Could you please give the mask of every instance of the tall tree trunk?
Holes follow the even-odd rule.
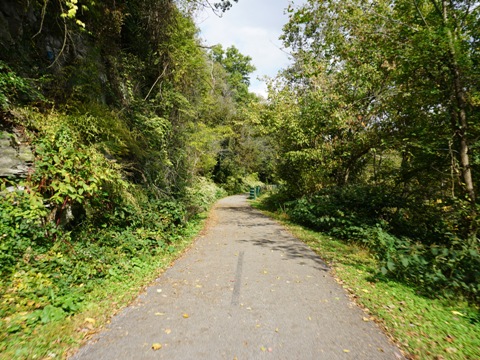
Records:
[[[451,62],[451,72],[453,83],[453,89],[455,102],[452,111],[455,112],[456,124],[455,132],[459,139],[459,157],[464,189],[469,199],[471,205],[470,216],[470,236],[475,239],[477,232],[476,219],[477,215],[476,208],[476,196],[469,156],[468,125],[466,110],[467,105],[467,101],[461,72],[457,57],[457,53],[455,47],[454,34],[448,23],[448,4],[447,0],[442,0],[443,19],[447,32]]]

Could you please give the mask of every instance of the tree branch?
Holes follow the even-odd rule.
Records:
[[[33,39],[41,33],[43,28],[44,18],[45,20],[46,9],[48,2],[48,0],[44,0],[44,4],[42,8],[41,16],[41,20],[40,27],[38,31],[35,35],[32,36],[32,40]]]

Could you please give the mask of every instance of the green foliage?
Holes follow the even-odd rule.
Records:
[[[45,100],[41,93],[38,90],[31,82],[20,76],[9,67],[5,62],[0,59],[0,110],[5,110],[14,102],[25,102],[37,100]]]
[[[241,54],[238,49],[232,46],[224,50],[221,45],[217,45],[212,48],[211,53],[213,60],[222,66],[228,75],[227,81],[230,86],[233,96],[237,102],[247,102],[251,97],[248,91],[248,87],[250,83],[250,74],[256,69],[251,63],[252,58]]]
[[[62,1],[31,2],[25,5],[25,22],[14,43],[19,46],[0,53],[0,110],[8,119],[8,123],[24,135],[35,156],[32,170],[25,179],[2,179],[0,190],[0,353],[23,358],[47,358],[49,347],[56,347],[47,335],[48,329],[63,326],[99,300],[94,298],[106,284],[127,283],[131,275],[153,273],[162,259],[168,259],[179,250],[197,217],[227,192],[211,181],[223,154],[228,153],[228,176],[240,180],[233,187],[245,191],[253,173],[260,173],[259,166],[273,157],[271,146],[251,127],[260,106],[248,91],[248,77],[253,68],[249,58],[231,47],[219,63],[199,44],[198,31],[190,14],[179,10],[172,0],[123,1]],[[37,348],[26,340],[33,338],[42,345]],[[265,154],[260,162],[255,160],[256,154]]]
[[[321,2],[312,0],[297,8],[289,7],[289,21],[284,28],[283,41],[293,54],[294,64],[270,84],[270,101],[262,118],[263,131],[272,135],[277,143],[279,178],[285,182],[285,196],[278,203],[295,221],[339,238],[366,246],[378,257],[384,274],[413,285],[425,293],[463,296],[478,303],[478,214],[476,148],[479,133],[476,97],[478,93],[478,55],[473,44],[478,42],[478,9],[462,2],[400,1],[396,2],[380,1],[368,6],[361,1]]]
[[[395,194],[388,194],[379,187],[375,188],[352,186],[347,188],[328,188],[309,198],[303,198],[285,203],[284,208],[291,220],[343,240],[360,244],[370,250],[379,260],[381,273],[416,286],[422,293],[449,296],[461,295],[474,302],[479,302],[480,266],[479,247],[450,237],[453,235],[448,232],[449,223],[445,224],[431,205],[417,206],[414,215],[401,198],[394,199]],[[415,218],[422,213],[423,220]]]
[[[25,183],[16,184],[3,180],[1,184],[0,191],[3,200],[0,203],[0,230],[2,234],[0,241],[0,266],[2,278],[7,276],[13,272],[17,262],[31,246],[37,243],[41,244],[45,242],[45,234],[51,226],[44,227],[42,221],[48,215],[49,211],[43,201],[43,197],[31,188],[29,192],[25,191]]]
[[[217,185],[212,181],[203,177],[199,177],[201,178],[196,178],[191,186],[186,188],[186,198],[185,198],[187,209],[190,214],[196,214],[201,213],[207,211],[214,202],[219,199],[226,196],[227,194],[225,190]]]

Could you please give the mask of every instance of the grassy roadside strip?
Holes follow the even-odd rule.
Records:
[[[20,332],[16,334],[11,334],[6,338],[0,335],[0,347],[4,348],[0,354],[0,360],[23,359],[64,359],[74,354],[81,345],[109,323],[110,319],[113,315],[136,299],[138,295],[162,273],[191,246],[194,240],[206,225],[207,215],[205,214],[188,223],[180,239],[176,240],[173,252],[165,252],[162,256],[152,257],[140,266],[136,267],[129,273],[106,279],[101,285],[90,292],[83,303],[81,312],[60,321],[53,321],[43,325],[36,326],[32,332]]]
[[[260,199],[252,202],[253,206],[273,218],[279,221],[295,236],[307,244],[325,261],[329,264],[336,279],[349,293],[352,299],[366,311],[365,321],[376,321],[410,359],[432,359],[436,360],[459,359],[480,359],[480,316],[479,310],[461,301],[426,298],[417,294],[413,288],[378,275],[378,266],[372,254],[355,244],[346,243],[321,233],[310,230],[290,222],[285,214],[268,211]]]

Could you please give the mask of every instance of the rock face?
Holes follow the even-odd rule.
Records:
[[[0,130],[0,177],[8,177],[12,176],[17,177],[25,177],[33,166],[34,156],[31,149],[23,139],[21,135],[17,130],[9,131]]]
[[[11,45],[15,45],[19,39],[23,36],[25,25],[28,24],[36,23],[38,20],[34,14],[33,10],[33,6],[31,6],[25,1],[2,0],[0,3],[0,44],[6,46]]]

